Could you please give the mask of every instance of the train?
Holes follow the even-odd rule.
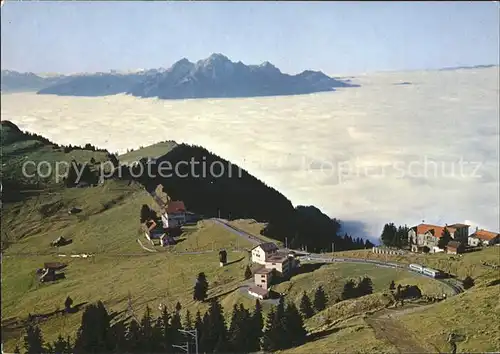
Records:
[[[423,265],[415,264],[410,264],[409,267],[412,271],[420,273],[428,276],[434,278],[440,278],[444,277],[444,273],[442,271],[422,266]]]

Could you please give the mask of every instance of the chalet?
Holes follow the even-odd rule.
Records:
[[[266,261],[273,255],[277,253],[279,249],[277,245],[271,242],[265,242],[267,243],[262,243],[258,245],[251,250],[252,262],[257,264],[266,265]]]
[[[487,246],[498,244],[500,244],[500,233],[498,233],[487,231],[483,229],[476,229],[476,231],[471,235],[470,236],[468,240],[469,245],[474,246],[482,245]]]
[[[268,290],[265,289],[257,286],[253,287],[250,287],[248,290],[249,295],[253,296],[259,299],[263,300],[267,298],[268,298],[269,293]]]
[[[273,269],[265,268],[266,267],[262,267],[256,271],[254,275],[254,281],[256,286],[264,289],[268,289],[272,280],[273,274]]]
[[[168,204],[166,208],[162,208],[161,220],[164,228],[168,229],[169,228],[175,228],[180,226],[186,223],[186,209],[183,201],[173,201]]]
[[[450,241],[446,247],[446,250],[448,254],[456,254],[463,253],[464,249],[465,248],[463,243],[456,241]]]
[[[449,231],[452,240],[460,242],[465,242],[467,239],[469,231],[469,225],[459,223],[450,225],[440,226],[422,223],[410,229],[408,233],[408,240],[412,248],[412,252],[418,252],[418,249],[425,246],[432,250],[433,248],[438,246],[439,239],[440,239],[445,228]]]

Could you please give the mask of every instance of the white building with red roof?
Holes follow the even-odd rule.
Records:
[[[452,239],[458,242],[467,242],[469,231],[469,225],[458,223],[450,225],[441,226],[423,223],[409,229],[408,238],[409,243],[412,247],[412,251],[416,251],[420,248],[427,247],[431,250],[438,246],[439,239],[442,237],[445,227],[448,231]]]
[[[489,231],[482,229],[476,229],[476,230],[473,234],[469,236],[468,242],[470,246],[476,246],[481,245],[488,246],[498,244],[500,244],[500,233],[497,233]]]

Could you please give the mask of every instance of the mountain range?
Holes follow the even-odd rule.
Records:
[[[265,62],[260,65],[246,65],[241,62],[233,62],[221,54],[213,54],[207,58],[193,63],[186,59],[181,59],[168,69],[154,69],[130,73],[119,73],[115,72],[48,77],[42,77],[32,73],[19,73],[11,71],[2,71],[2,91],[35,91],[39,94],[51,94],[65,96],[103,96],[124,93],[139,97],[155,97],[163,99],[213,98],[234,97],[250,97],[306,94],[310,93],[332,91],[340,87],[357,87],[358,85],[330,77],[319,71],[306,70],[296,75],[285,74],[269,62]]]

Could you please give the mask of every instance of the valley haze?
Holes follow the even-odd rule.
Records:
[[[335,91],[293,96],[175,100],[160,100],[156,98],[139,98],[123,94],[100,97],[81,97],[38,95],[33,92],[1,93],[1,119],[11,121],[24,130],[40,134],[59,144],[92,144],[116,153],[166,140],[200,145],[245,169],[250,173],[281,192],[296,205],[315,205],[327,214],[345,222],[345,231],[376,240],[387,221],[412,226],[422,221],[439,224],[461,222],[491,230],[499,230],[499,90],[498,67],[449,70],[394,72],[357,75],[350,81],[360,87],[339,88]]]

